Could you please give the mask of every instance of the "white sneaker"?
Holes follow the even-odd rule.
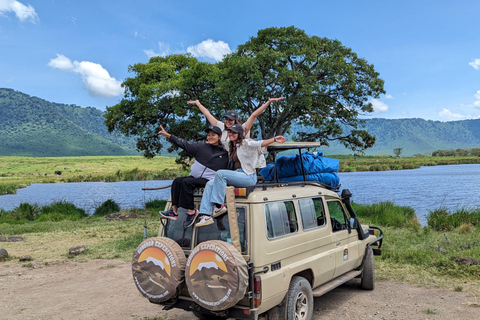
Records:
[[[199,222],[196,222],[194,227],[197,228],[198,228],[204,227],[210,225],[214,223],[213,217],[211,216],[206,215],[202,215],[198,221]]]
[[[227,212],[227,206],[226,208],[223,204],[220,208],[217,208],[215,205],[212,216],[214,217],[214,218],[219,216]]]

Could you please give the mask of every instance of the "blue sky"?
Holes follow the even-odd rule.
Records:
[[[293,1],[249,1],[170,0],[108,1],[0,0],[0,87],[10,88],[53,102],[95,107],[102,110],[119,102],[122,97],[121,81],[134,75],[128,72],[128,66],[139,62],[146,63],[151,56],[190,52],[202,61],[215,62],[257,34],[258,30],[270,27],[292,26],[305,30],[307,34],[338,40],[372,64],[385,82],[386,94],[373,101],[375,112],[368,117],[392,118],[419,118],[444,121],[480,118],[480,1],[409,0],[399,1],[340,1],[301,0]]]

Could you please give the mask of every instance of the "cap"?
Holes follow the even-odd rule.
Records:
[[[242,126],[238,124],[234,124],[233,126],[227,129],[228,130],[229,130],[235,133],[243,133],[244,131],[243,127]]]
[[[207,132],[207,133],[211,131],[215,132],[216,134],[220,136],[222,135],[222,131],[219,127],[215,126],[214,126],[210,128],[208,128],[204,131]]]
[[[232,120],[237,120],[238,118],[238,114],[237,112],[233,110],[228,110],[230,111],[227,111],[224,117],[225,117]]]

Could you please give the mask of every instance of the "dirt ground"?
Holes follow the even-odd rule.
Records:
[[[39,267],[26,268],[13,261],[0,263],[0,319],[139,319],[159,317],[163,316],[167,319],[189,320],[196,319],[191,313],[178,310],[163,311],[162,307],[150,303],[138,291],[133,282],[129,263],[118,260],[92,260],[84,263],[70,262]],[[434,288],[419,287],[414,285],[391,282],[377,282],[375,290],[365,291],[359,288],[356,279],[315,300],[313,319],[478,319],[480,312],[480,297],[472,293]]]

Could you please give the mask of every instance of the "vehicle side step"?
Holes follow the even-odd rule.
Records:
[[[353,270],[349,272],[348,272],[343,275],[338,277],[331,281],[318,287],[313,290],[313,297],[319,297],[328,292],[332,290],[346,282],[360,275],[363,272],[360,270]]]

